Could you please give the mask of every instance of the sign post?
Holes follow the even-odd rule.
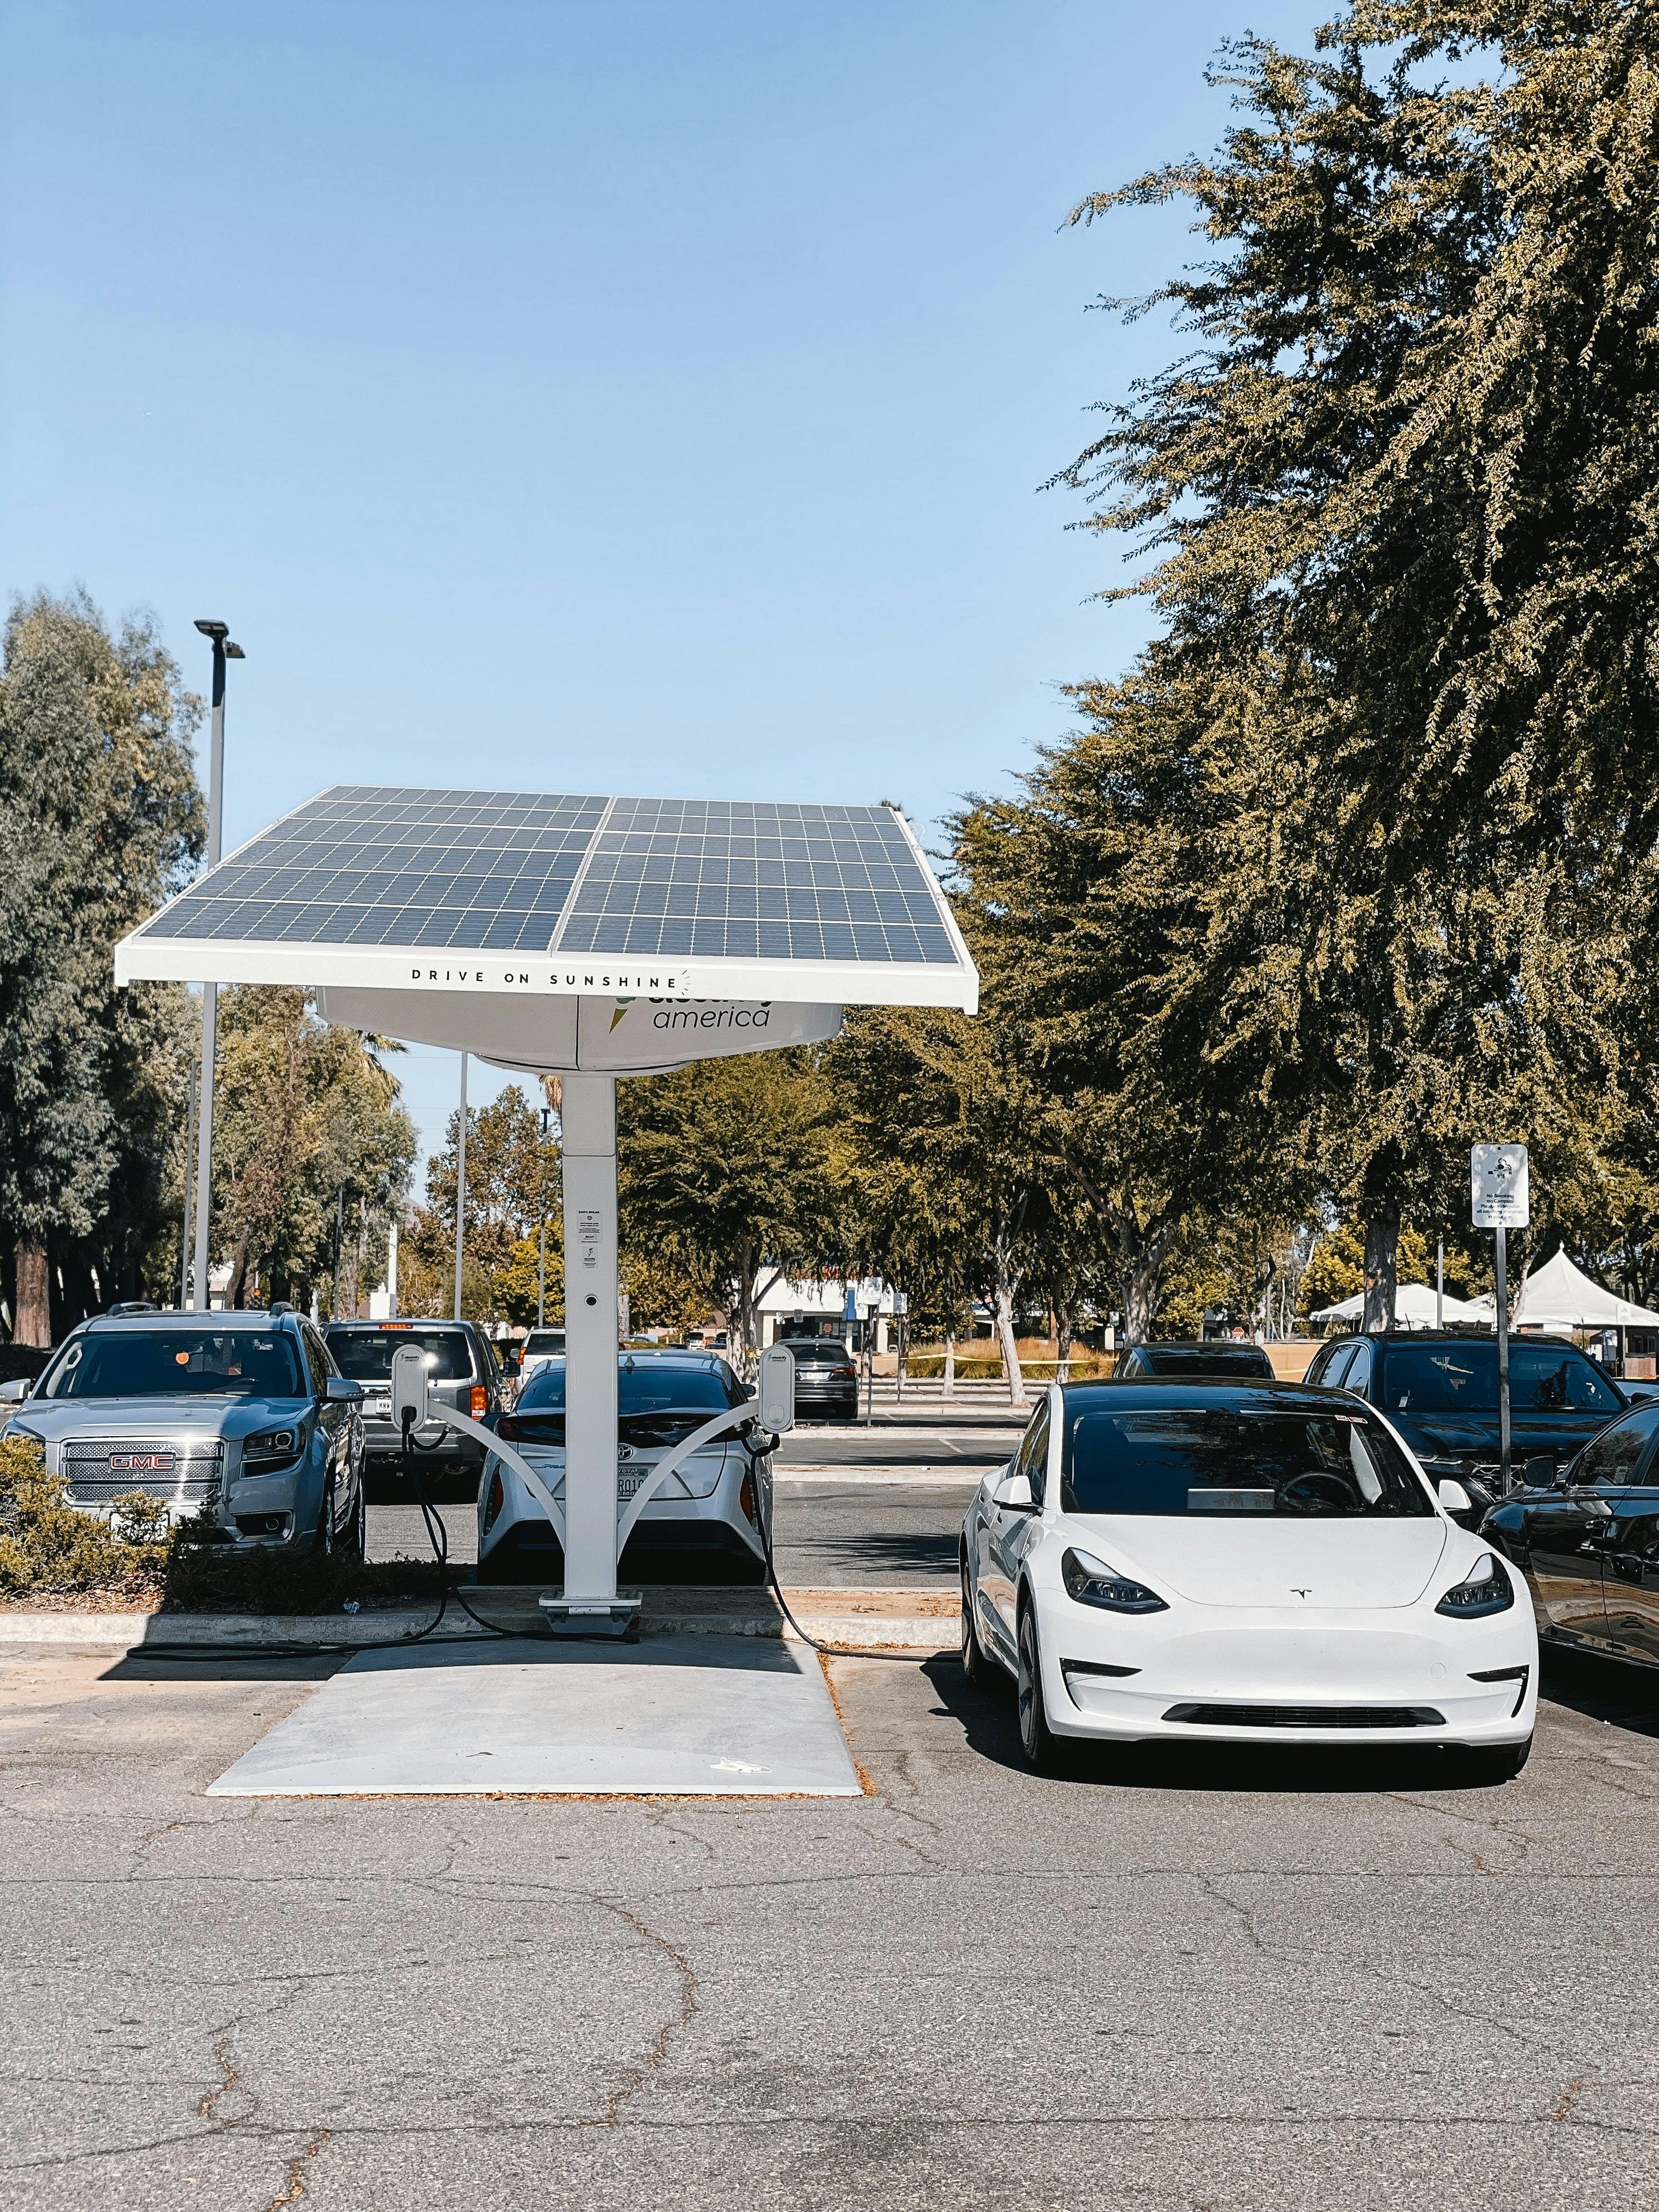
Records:
[[[1506,1273],[1506,1239],[1509,1228],[1529,1225],[1528,1157],[1524,1144],[1476,1145],[1471,1149],[1471,1202],[1473,1226],[1491,1229],[1495,1232],[1495,1291],[1499,1411],[1499,1495],[1507,1496],[1511,1486],[1512,1435],[1509,1367],[1509,1325]]]

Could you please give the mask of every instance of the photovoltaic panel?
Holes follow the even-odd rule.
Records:
[[[145,926],[151,936],[501,951],[546,951],[606,804],[604,798],[343,787],[325,793],[252,841]]]
[[[138,935],[283,943],[627,956],[948,963],[958,957],[941,915],[938,889],[890,810],[343,787],[320,795],[243,848],[145,926]]]
[[[613,803],[597,836],[554,951],[653,958],[706,957],[953,963],[957,955],[940,915],[938,890],[890,809],[619,799]]]

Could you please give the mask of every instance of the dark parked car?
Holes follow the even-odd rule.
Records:
[[[1317,1354],[1306,1376],[1309,1383],[1351,1390],[1382,1411],[1401,1434],[1434,1480],[1455,1479],[1468,1489],[1479,1515],[1498,1501],[1499,1437],[1496,1339],[1489,1334],[1448,1330],[1335,1339]],[[1628,1401],[1599,1366],[1565,1339],[1527,1336],[1512,1339],[1510,1349],[1513,1475],[1528,1459],[1548,1462],[1551,1476],[1622,1412]]]
[[[1522,1469],[1520,1487],[1486,1516],[1480,1532],[1522,1570],[1530,1588],[1540,1636],[1649,1665],[1659,1665],[1659,1403],[1644,1401],[1607,1425],[1551,1480],[1548,1467],[1536,1462]]]
[[[781,1339],[793,1357],[795,1367],[795,1405],[798,1416],[833,1418],[850,1421],[857,1417],[859,1387],[857,1365],[842,1340],[829,1336]]]
[[[1254,1378],[1274,1380],[1274,1371],[1266,1350],[1254,1343],[1231,1339],[1211,1341],[1174,1341],[1134,1346],[1114,1370],[1117,1379],[1158,1379],[1243,1381]]]
[[[477,1420],[497,1415],[503,1407],[503,1377],[489,1340],[471,1322],[420,1319],[375,1322],[337,1322],[325,1331],[327,1346],[342,1373],[362,1384],[368,1464],[377,1467],[398,1466],[401,1457],[399,1436],[391,1419],[390,1382],[393,1354],[401,1347],[414,1342],[427,1354],[430,1395]],[[434,1419],[416,1432],[422,1445],[422,1471],[480,1471],[487,1456],[483,1445]]]

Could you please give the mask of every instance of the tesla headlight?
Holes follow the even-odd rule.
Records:
[[[288,1466],[299,1452],[302,1440],[301,1431],[296,1426],[285,1426],[252,1434],[243,1440],[241,1464],[243,1474],[254,1474],[272,1471]]]
[[[1468,1579],[1446,1592],[1435,1608],[1438,1614],[1466,1619],[1480,1617],[1510,1608],[1515,1601],[1513,1583],[1501,1559],[1490,1552],[1477,1561]]]
[[[1077,1602],[1114,1612],[1139,1613],[1168,1609],[1165,1601],[1144,1585],[1121,1574],[1118,1570],[1087,1553],[1068,1547],[1061,1559],[1061,1577],[1068,1595]]]

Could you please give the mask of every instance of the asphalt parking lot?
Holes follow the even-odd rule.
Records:
[[[568,2198],[595,2207],[930,2208],[1000,2194],[1039,2207],[1573,2207],[1652,2203],[1659,1987],[1652,1966],[1659,1698],[1605,1668],[1553,1669],[1533,1764],[1505,1790],[1465,1790],[1431,1762],[1164,1754],[1043,1780],[1021,1768],[1007,1698],[968,1690],[955,1662],[832,1662],[833,1686],[871,1794],[844,1801],[208,1800],[204,1785],[300,1699],[331,1662],[176,1664],[15,1646],[0,1654],[5,1856],[0,2203],[46,2212],[111,2205],[261,2212],[300,2203],[367,2212],[418,2203],[492,2211]]]

